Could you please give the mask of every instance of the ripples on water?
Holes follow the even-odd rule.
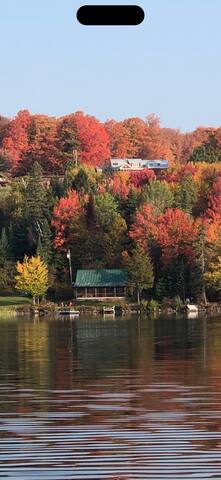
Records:
[[[204,320],[162,319],[140,321],[135,318],[120,321],[87,319],[59,321],[45,320],[36,322],[22,319],[7,321],[1,320],[0,327],[0,478],[21,479],[109,479],[113,480],[128,479],[168,479],[221,478],[221,319]]]

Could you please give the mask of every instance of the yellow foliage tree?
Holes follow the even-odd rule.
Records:
[[[204,277],[207,284],[216,292],[221,292],[221,256],[217,256],[216,261],[210,263],[209,266],[208,270],[205,274]]]
[[[23,263],[17,262],[16,268],[17,274],[15,278],[16,282],[16,289],[27,293],[31,295],[33,299],[33,303],[39,302],[39,298],[45,295],[47,291],[48,287],[48,268],[46,264],[41,260],[40,256],[33,257],[29,258],[30,257],[25,256]]]

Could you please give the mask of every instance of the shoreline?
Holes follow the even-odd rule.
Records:
[[[21,316],[25,316],[27,315],[40,317],[50,315],[58,317],[61,307],[54,303],[47,303],[49,304],[36,305],[35,307],[30,304],[15,304],[0,306],[0,317],[6,315]],[[115,305],[115,313],[117,317],[124,317],[128,315],[142,315],[140,316],[149,315],[161,316],[163,315],[168,316],[180,314],[188,315],[185,307],[178,308],[166,307],[159,304],[159,306],[151,310],[135,304],[126,303],[123,305]],[[74,308],[80,312],[79,316],[85,315],[94,316],[99,315],[104,315],[103,308],[106,304],[96,305],[89,305],[85,303],[81,305],[74,305]],[[206,305],[198,305],[199,310],[197,316],[208,314],[213,315],[221,314],[221,303],[209,303]],[[69,307],[66,306],[67,312]]]

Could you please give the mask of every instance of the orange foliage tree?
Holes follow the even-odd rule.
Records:
[[[129,133],[126,127],[123,122],[119,122],[112,120],[110,120],[105,123],[105,128],[109,138],[111,156],[114,158],[130,158],[130,150],[131,150]]]

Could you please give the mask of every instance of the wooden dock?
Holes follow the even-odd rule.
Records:
[[[103,314],[106,315],[115,315],[115,306],[111,307],[104,306],[103,309]]]
[[[59,309],[59,314],[62,315],[77,316],[81,315],[80,314],[80,311],[79,310],[69,309],[61,309],[60,311]]]

